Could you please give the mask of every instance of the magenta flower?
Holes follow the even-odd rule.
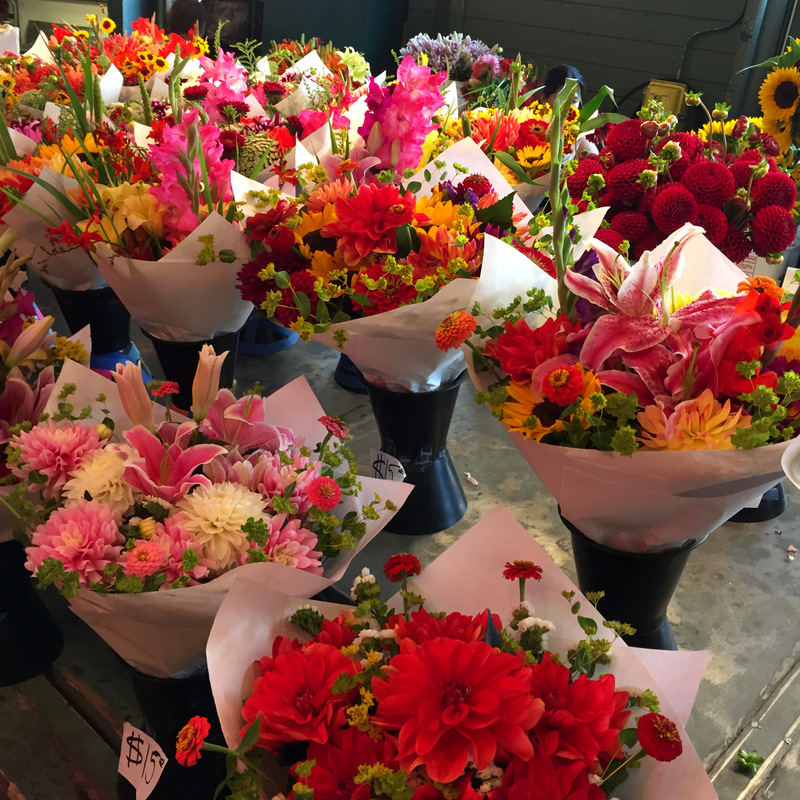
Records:
[[[274,450],[284,447],[293,442],[293,435],[291,431],[273,426],[266,421],[265,399],[259,396],[247,395],[237,400],[231,391],[222,388],[210,408],[201,425],[201,430],[210,437],[222,441],[243,451],[259,448]]]
[[[78,572],[80,586],[87,587],[94,583],[108,585],[114,580],[104,574],[104,568],[111,563],[121,563],[124,539],[115,522],[108,506],[95,501],[81,501],[74,504],[59,508],[52,513],[46,522],[36,528],[32,536],[32,544],[27,550],[26,566],[35,576],[44,559],[53,558],[63,563],[66,572]]]
[[[20,448],[21,458],[9,466],[16,477],[29,484],[28,489],[33,492],[40,490],[44,498],[55,498],[59,496],[65,483],[82,464],[84,460],[102,446],[98,433],[95,428],[82,423],[67,423],[59,428],[51,421],[44,425],[37,425],[29,431],[16,434],[10,441],[10,447]],[[31,481],[30,477],[33,471],[47,477],[47,483],[41,484]]]
[[[23,378],[21,372],[16,368],[10,371],[0,396],[0,444],[5,444],[9,439],[9,428],[25,421],[35,422],[43,410],[52,391],[54,383],[54,373],[52,367],[48,367],[38,375],[35,389]]]
[[[177,428],[165,425],[161,426],[159,433],[162,438],[142,427],[133,428],[125,433],[125,439],[137,451],[126,463],[124,478],[134,489],[148,495],[173,503],[185,495],[191,487],[198,485],[210,487],[211,481],[199,472],[199,468],[226,451],[222,446],[211,444],[188,444],[196,425],[190,421]]]
[[[322,554],[314,549],[317,543],[317,536],[311,531],[301,527],[300,521],[296,519],[286,520],[286,515],[278,515],[271,520],[269,524],[270,533],[265,549],[271,562],[275,562],[316,574],[322,574],[321,558]]]

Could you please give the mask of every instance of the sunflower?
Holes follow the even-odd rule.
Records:
[[[772,117],[778,120],[787,120],[794,114],[800,101],[800,71],[795,67],[777,68],[770,73],[761,85],[759,92],[759,101],[765,117]]]
[[[105,34],[110,34],[116,29],[116,25],[114,21],[107,17],[102,20],[100,24],[101,31]]]

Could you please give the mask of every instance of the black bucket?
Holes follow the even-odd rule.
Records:
[[[447,450],[447,437],[460,386],[466,378],[466,370],[447,385],[431,392],[398,392],[367,384],[368,392],[381,439],[380,450],[400,461],[406,473],[404,481],[415,486],[409,497],[387,526],[387,530],[395,533],[419,535],[442,531],[457,523],[467,511],[467,500],[457,473]]]

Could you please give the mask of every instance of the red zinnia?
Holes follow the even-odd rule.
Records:
[[[397,735],[400,767],[407,771],[423,765],[432,781],[447,783],[460,778],[471,758],[479,770],[488,767],[499,753],[501,757],[516,756],[527,760],[534,752],[527,733],[540,717],[545,703],[530,694],[531,671],[515,656],[501,652],[481,641],[466,643],[449,639],[434,640],[419,646],[407,639],[400,644],[401,651],[386,669],[388,679],[372,679],[371,688],[378,702],[378,713],[371,719],[374,724]]]
[[[166,396],[179,393],[180,389],[179,384],[174,381],[162,381],[159,386],[151,389],[152,396],[161,398]]]
[[[687,222],[692,223],[697,219],[697,203],[693,195],[681,184],[674,183],[667,185],[658,193],[653,201],[651,211],[653,220],[660,231],[666,235],[675,231]]]
[[[307,490],[308,498],[316,507],[323,511],[331,511],[338,505],[341,499],[341,489],[335,480],[326,476],[320,476],[312,481],[309,485]]]
[[[321,229],[324,236],[338,237],[340,251],[348,266],[355,266],[372,253],[396,253],[396,231],[398,227],[411,223],[413,219],[415,198],[411,193],[401,196],[398,188],[393,185],[366,184],[360,187],[357,196],[350,198],[337,198],[335,205],[336,220]]]
[[[438,349],[446,351],[460,347],[474,332],[477,326],[477,320],[470,314],[464,310],[454,312],[443,319],[436,328],[435,335],[435,342]]]
[[[414,285],[406,283],[400,276],[385,272],[382,264],[372,264],[365,270],[360,270],[353,284],[354,291],[364,295],[369,298],[371,305],[362,305],[353,301],[354,310],[361,311],[365,317],[382,313],[399,307],[416,299],[418,292]],[[377,282],[385,278],[386,286],[382,289],[369,289],[363,279],[365,277]]]
[[[507,562],[504,568],[503,575],[507,580],[515,580],[519,579],[526,580],[530,579],[537,580],[541,580],[542,576],[542,568],[527,560],[515,560],[512,562]]]
[[[780,206],[773,205],[765,207],[758,211],[752,223],[752,229],[755,252],[760,256],[765,256],[782,252],[791,245],[797,233],[797,227],[789,210]]]
[[[349,438],[350,434],[349,430],[342,420],[338,417],[334,416],[323,416],[317,420],[335,437],[344,440]]]
[[[331,731],[346,724],[345,709],[352,701],[353,693],[335,694],[330,689],[341,673],[355,674],[357,668],[350,659],[343,655],[338,647],[320,643],[309,644],[303,651],[290,650],[278,654],[253,684],[253,691],[243,705],[242,716],[247,728],[255,719],[261,718],[258,746],[275,751],[288,742],[326,742]]]
[[[676,725],[665,716],[655,713],[647,713],[640,718],[637,725],[637,730],[639,743],[646,753],[657,760],[666,762],[671,761],[682,754],[682,741]]]
[[[692,194],[699,203],[706,203],[717,206],[721,205],[732,197],[736,188],[734,177],[725,165],[712,161],[699,161],[688,168],[681,178],[681,182]]]
[[[419,575],[421,571],[421,566],[417,557],[412,554],[406,553],[402,553],[391,556],[386,562],[383,569],[385,575],[391,582],[399,582],[404,578]]]
[[[557,405],[565,407],[570,405],[580,397],[583,389],[583,374],[580,368],[573,365],[565,365],[551,370],[544,379],[542,389],[546,398]]]
[[[183,766],[193,766],[201,756],[202,745],[210,730],[210,723],[205,717],[195,716],[182,728],[177,737],[176,746],[176,761]]]

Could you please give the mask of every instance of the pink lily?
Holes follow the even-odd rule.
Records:
[[[633,267],[614,250],[602,242],[593,239],[588,244],[598,254],[598,262],[593,268],[598,281],[568,270],[564,279],[567,289],[609,312],[593,323],[581,350],[580,361],[587,368],[599,370],[605,361],[616,352],[639,353],[662,343],[674,331],[685,325],[708,331],[730,316],[731,304],[739,303],[737,298],[716,298],[711,291],[705,292],[693,303],[677,311],[670,317],[666,294],[683,269],[683,249],[691,238],[703,232],[701,228],[686,224],[670,237],[668,249],[663,257],[652,261],[650,252],[645,252]]]
[[[36,388],[32,388],[17,368],[12,369],[7,378],[3,390],[0,394],[0,444],[6,444],[9,439],[9,428],[24,421],[35,422],[38,418],[47,402],[54,386],[54,376],[53,367],[49,366],[37,376]]]
[[[211,482],[207,477],[197,472],[198,468],[210,462],[217,456],[225,453],[225,447],[213,444],[189,445],[192,434],[196,429],[194,422],[185,422],[178,428],[163,426],[166,442],[145,427],[137,427],[125,432],[126,441],[138,452],[127,460],[123,478],[135,489],[146,495],[157,497],[170,503],[174,503],[186,494],[195,485],[210,486]]]
[[[46,316],[37,320],[22,330],[3,360],[5,367],[9,369],[21,364],[27,359],[34,357],[38,359],[45,359],[44,348],[49,347],[56,335],[50,331],[54,320],[53,316]]]
[[[121,402],[126,413],[135,426],[141,426],[151,431],[155,431],[155,423],[153,411],[153,402],[145,386],[143,377],[141,364],[135,364],[130,361],[123,364],[117,364],[115,372],[111,373],[116,383]]]
[[[266,422],[265,399],[257,396],[247,395],[237,400],[231,391],[222,388],[210,407],[201,428],[211,438],[221,440],[244,451],[262,447],[271,450],[284,449],[295,441],[292,432],[286,429],[276,427]]]
[[[192,411],[194,419],[199,422],[205,418],[211,406],[219,394],[219,383],[222,364],[228,353],[217,355],[211,345],[204,344],[200,351],[198,365],[192,387]]]

